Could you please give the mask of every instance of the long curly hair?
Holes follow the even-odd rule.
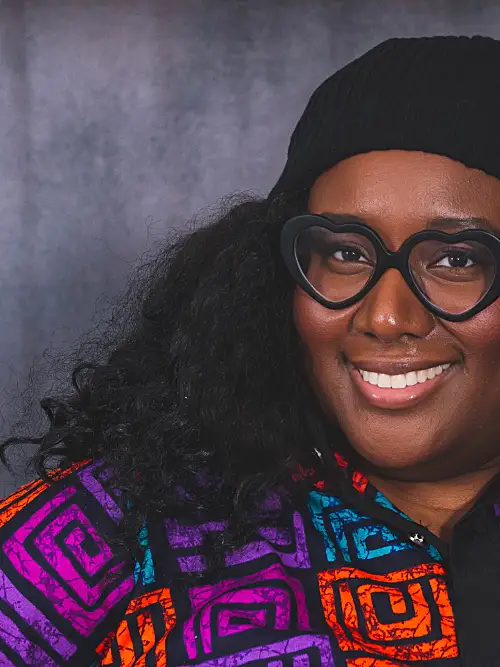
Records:
[[[325,448],[328,425],[308,378],[303,347],[293,324],[292,301],[295,286],[279,254],[279,236],[283,224],[289,217],[307,211],[307,192],[303,191],[268,200],[244,194],[224,200],[215,212],[194,228],[171,236],[150,259],[134,272],[109,328],[94,345],[99,361],[82,358],[82,347],[75,358],[71,390],[44,398],[40,404],[49,422],[41,435],[30,437],[13,436],[3,442],[1,452],[5,463],[6,449],[16,444],[32,443],[39,446],[32,462],[40,476],[49,480],[53,460],[64,466],[88,457],[105,459],[114,473],[114,482],[127,500],[126,529],[130,535],[151,512],[178,517],[213,511],[228,522],[220,540],[226,550],[243,544],[263,517],[255,509],[267,492],[278,485],[287,486],[296,467],[310,465],[313,448]]]

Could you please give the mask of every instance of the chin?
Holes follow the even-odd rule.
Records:
[[[400,441],[406,444],[397,447],[397,437],[394,433],[390,438],[381,441],[371,438],[368,443],[355,438],[350,439],[351,446],[361,460],[366,471],[397,479],[409,481],[421,481],[442,478],[443,473],[449,472],[451,456],[448,460],[428,443],[417,443],[409,441],[407,437],[402,437]]]

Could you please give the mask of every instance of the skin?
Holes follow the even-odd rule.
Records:
[[[363,301],[343,310],[328,310],[298,288],[294,300],[294,321],[306,351],[307,366],[316,392],[328,416],[339,423],[360,460],[360,465],[374,484],[411,517],[445,539],[449,539],[455,523],[475,501],[485,486],[500,470],[500,441],[498,430],[500,407],[500,299],[468,321],[461,323],[447,322],[431,314],[411,292],[399,272],[389,269]],[[322,175],[310,190],[309,210],[314,213],[345,213],[358,216],[379,233],[389,249],[396,250],[407,237],[425,228],[430,220],[438,218],[485,218],[500,235],[500,180],[447,158],[419,152],[383,151],[358,155],[343,161]],[[346,365],[346,359],[406,358],[452,360],[456,365],[453,372],[437,389],[414,405],[400,409],[373,407],[355,386]]]

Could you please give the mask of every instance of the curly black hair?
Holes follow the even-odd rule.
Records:
[[[72,373],[72,391],[42,399],[40,403],[50,423],[41,436],[26,438],[15,436],[4,441],[1,448],[2,460],[11,445],[31,443],[39,446],[32,463],[43,478],[50,478],[51,460],[63,466],[91,457],[107,460],[114,474],[114,482],[128,500],[128,535],[152,512],[179,517],[213,509],[229,523],[221,539],[225,549],[235,548],[248,538],[262,518],[254,510],[265,493],[277,485],[287,485],[295,468],[310,465],[313,448],[325,448],[328,425],[309,380],[300,339],[293,325],[292,300],[295,287],[279,252],[279,234],[286,219],[307,210],[307,192],[301,191],[269,200],[246,194],[227,199],[202,225],[171,237],[154,256],[134,273],[120,304],[126,317],[114,318],[114,347],[109,351],[109,337],[103,336],[96,349],[107,354],[98,364],[80,357]]]

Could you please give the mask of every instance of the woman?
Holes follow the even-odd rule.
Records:
[[[408,665],[491,667],[500,661],[500,508],[498,416],[500,406],[500,141],[498,132],[500,43],[486,38],[437,37],[386,41],[325,81],[313,95],[291,139],[286,168],[268,199],[238,202],[209,224],[168,245],[137,279],[127,327],[101,363],[76,368],[73,394],[42,401],[50,422],[35,461],[42,476],[7,498],[1,506],[0,665],[205,666],[267,665],[377,667]],[[56,473],[48,470],[56,455],[64,461]]]

